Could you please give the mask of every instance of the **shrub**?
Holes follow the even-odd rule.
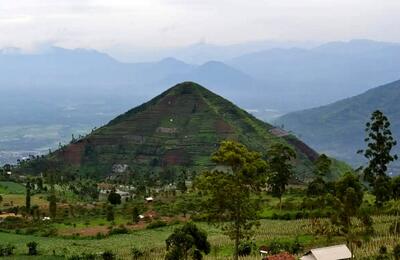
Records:
[[[166,222],[161,220],[157,220],[157,221],[152,222],[145,228],[149,229],[153,229],[162,227],[167,226],[167,223]]]
[[[268,246],[269,249],[271,254],[277,254],[284,251],[287,252],[294,254],[296,254],[302,251],[303,249],[303,245],[299,242],[297,238],[293,241],[287,241],[283,242],[277,241],[272,241]]]
[[[15,248],[15,246],[10,244],[5,245],[1,245],[0,243],[0,256],[9,256],[13,255],[13,251]]]
[[[129,231],[126,227],[122,226],[120,226],[120,227],[112,229],[109,231],[109,235],[122,234],[128,234],[129,232]]]
[[[387,254],[387,247],[385,246],[381,246],[379,250],[379,254]]]
[[[376,258],[376,260],[388,260],[390,259],[387,253],[388,253],[387,251],[387,247],[385,246],[381,246],[379,250],[379,254]]]
[[[289,253],[293,254],[297,254],[302,251],[304,247],[302,246],[297,237],[296,238],[293,242],[292,242],[288,244],[286,249],[287,249]]]
[[[37,247],[38,244],[36,242],[32,241],[32,242],[27,243],[28,251],[28,255],[36,255],[38,254]]]
[[[174,231],[166,240],[167,253],[165,257],[166,260],[186,259],[191,250],[192,259],[198,260],[202,259],[202,251],[207,255],[210,251],[210,244],[207,240],[207,234],[196,226],[195,224],[188,222],[183,227],[175,229]]]
[[[115,254],[112,252],[108,250],[104,252],[103,251],[102,256],[103,260],[114,260],[115,258]]]
[[[56,228],[50,228],[48,229],[44,229],[41,233],[40,235],[44,237],[57,236],[58,231],[57,230]]]
[[[140,250],[136,248],[132,248],[131,252],[132,254],[132,258],[134,259],[138,259],[144,255],[144,253]]]
[[[256,245],[252,242],[250,241],[246,241],[239,244],[238,252],[239,256],[247,256],[251,254],[252,250],[255,246]]]
[[[269,243],[268,247],[270,251],[270,253],[274,255],[280,253],[284,248],[282,244],[283,243],[281,243],[277,241],[273,241]]]

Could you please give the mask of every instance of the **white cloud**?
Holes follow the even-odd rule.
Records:
[[[390,41],[400,41],[400,35],[397,31],[400,24],[400,2],[395,0],[237,0],[67,0],[0,0],[0,47],[12,46],[31,48],[44,42],[50,42],[67,47],[78,47],[108,49],[114,46],[127,46],[133,48],[147,48],[180,46],[204,40],[214,43],[225,44],[260,39],[328,41],[332,40],[358,38],[367,38]]]

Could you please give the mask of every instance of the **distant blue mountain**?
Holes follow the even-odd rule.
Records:
[[[329,103],[339,99],[355,95],[371,88],[400,78],[400,44],[376,42],[365,40],[355,40],[348,42],[338,42],[330,43],[311,49],[301,49],[297,48],[287,49],[274,49],[248,54],[232,59],[228,64],[265,83],[269,88],[269,93],[275,96],[285,97],[288,109],[304,109]]]

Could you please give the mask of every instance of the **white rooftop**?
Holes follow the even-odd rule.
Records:
[[[338,245],[320,248],[313,249],[304,256],[299,259],[303,260],[335,260],[350,259],[352,255],[350,251],[346,245],[342,244],[343,245]]]

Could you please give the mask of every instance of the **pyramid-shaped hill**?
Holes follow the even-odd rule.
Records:
[[[94,131],[86,137],[67,146],[56,153],[63,161],[77,166],[90,167],[95,167],[98,174],[107,174],[119,166],[127,166],[131,169],[160,169],[171,166],[180,166],[196,170],[214,167],[209,157],[217,148],[220,142],[227,139],[239,141],[251,149],[265,153],[270,145],[276,142],[286,143],[297,151],[298,157],[296,164],[296,171],[306,173],[310,168],[311,162],[318,156],[311,148],[287,133],[259,120],[230,102],[195,83],[186,82],[174,86],[155,98],[119,116],[104,126]]]

